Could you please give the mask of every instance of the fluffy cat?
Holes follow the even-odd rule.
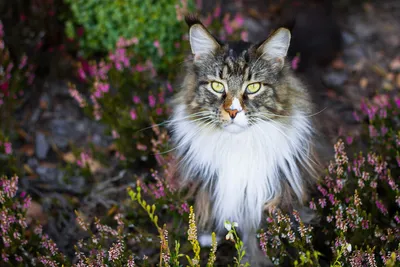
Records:
[[[285,61],[290,42],[290,32],[286,29],[280,28],[261,44],[253,44],[241,41],[223,43],[214,38],[199,20],[187,16],[186,21],[190,28],[189,37],[193,58],[187,64],[181,89],[174,101],[173,114],[170,125],[183,187],[190,181],[200,184],[196,198],[195,210],[198,216],[199,227],[211,227],[223,234],[225,221],[237,222],[244,241],[253,264],[259,251],[256,236],[256,232],[261,223],[264,210],[277,207],[288,209],[299,207],[307,197],[307,187],[314,182],[315,176],[313,154],[313,128],[311,118],[312,106],[307,90],[291,71]]]

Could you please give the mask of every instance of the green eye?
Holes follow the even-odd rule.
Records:
[[[216,92],[220,93],[224,92],[224,86],[223,84],[219,82],[213,81],[211,84],[212,89]]]
[[[249,94],[253,94],[259,91],[261,87],[261,83],[257,82],[259,83],[255,83],[249,84],[246,88],[246,92]]]

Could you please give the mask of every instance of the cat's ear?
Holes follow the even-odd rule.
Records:
[[[257,48],[257,52],[261,55],[263,59],[267,60],[272,61],[277,64],[277,67],[283,68],[284,60],[287,54],[290,43],[291,35],[289,30],[285,28],[280,28],[276,31],[266,40]]]
[[[189,39],[192,52],[195,56],[195,60],[202,56],[202,55],[214,53],[220,46],[216,39],[214,38],[202,24],[197,24],[190,25],[189,35]]]

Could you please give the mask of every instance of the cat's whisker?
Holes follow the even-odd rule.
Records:
[[[138,133],[146,130],[151,129],[155,127],[161,126],[172,123],[177,122],[188,119],[188,118],[197,117],[204,115],[210,114],[210,112],[208,111],[201,111],[203,112],[198,112],[184,117],[179,119],[167,120],[163,122],[158,124],[154,124],[148,127],[146,127],[135,132],[136,133]]]
[[[326,110],[328,108],[326,107],[319,111],[309,115],[287,115],[289,116],[284,115],[276,114],[272,112],[265,112],[259,114],[261,114],[270,115],[278,117],[296,118],[309,118],[320,114]]]
[[[177,146],[169,150],[161,152],[152,155],[162,155],[170,152],[176,150],[176,149],[181,147],[185,145],[190,142],[191,138],[192,138],[197,134],[195,133],[189,138],[188,138],[186,142],[181,143]],[[207,126],[213,123],[213,118],[211,117],[205,117],[207,118],[202,118],[194,121],[199,121],[204,120],[203,124],[201,123],[198,125],[201,126],[200,129],[201,130],[205,129]]]
[[[203,117],[193,120],[190,120],[191,123],[196,122],[200,121],[200,122],[205,119],[207,119],[207,121],[210,119],[214,119],[214,117],[210,115]],[[174,130],[176,129],[172,129],[172,132],[176,131]]]

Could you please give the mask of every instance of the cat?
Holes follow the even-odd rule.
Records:
[[[291,36],[289,30],[280,28],[258,45],[242,41],[224,43],[214,37],[198,19],[192,16],[187,16],[186,21],[189,27],[189,40],[193,58],[186,63],[184,76],[180,90],[173,102],[173,112],[170,124],[178,165],[179,174],[182,179],[182,187],[186,187],[190,181],[200,185],[195,199],[195,210],[198,220],[198,227],[202,229],[211,228],[220,233],[224,233],[224,224],[226,220],[237,223],[252,266],[256,266],[260,257],[267,260],[258,247],[256,233],[261,224],[264,211],[279,208],[288,210],[302,206],[308,195],[307,190],[316,178],[316,162],[314,152],[314,129],[311,117],[313,106],[306,88],[290,69],[286,58]]]

